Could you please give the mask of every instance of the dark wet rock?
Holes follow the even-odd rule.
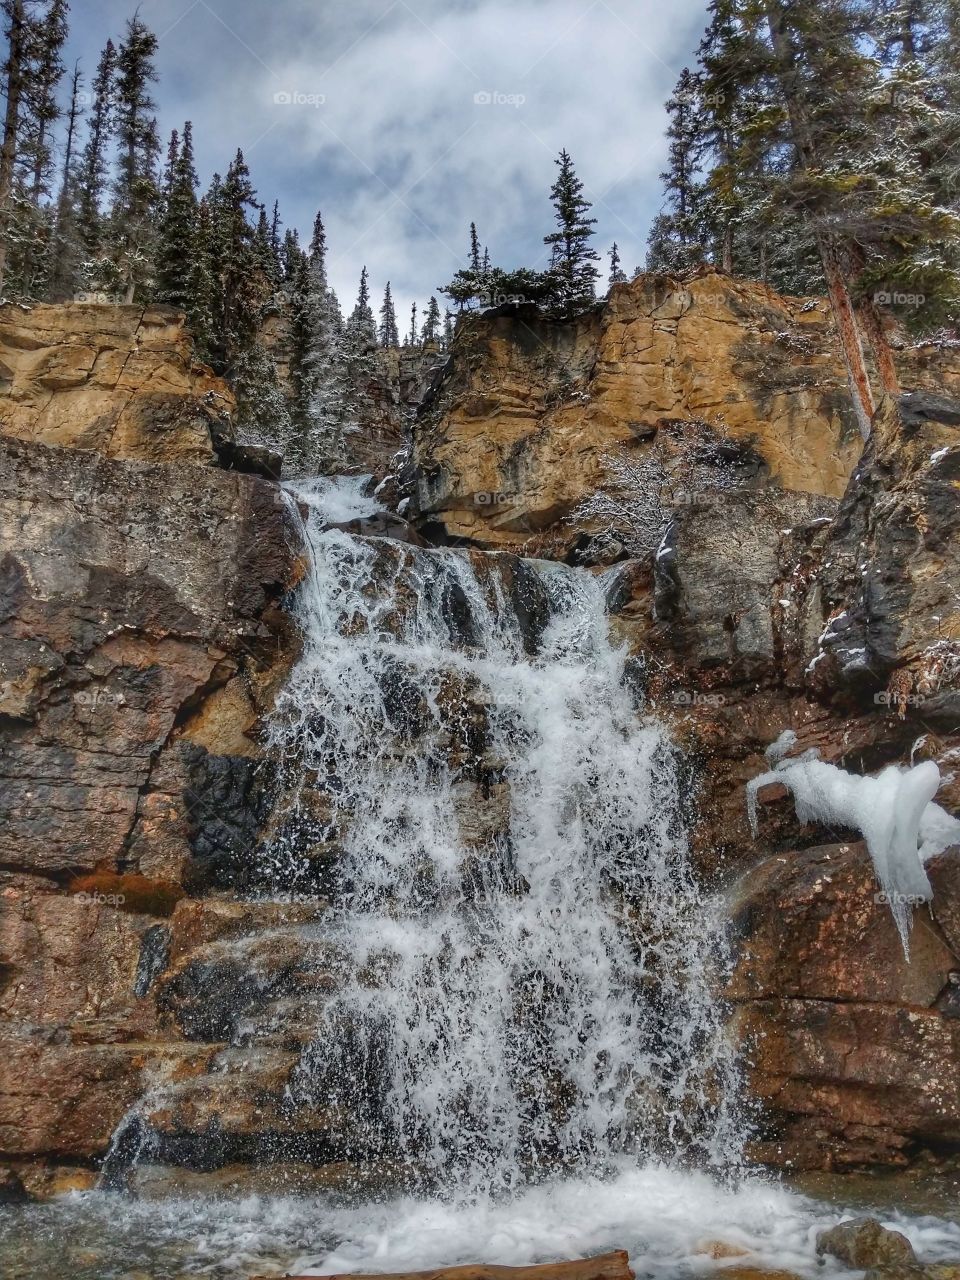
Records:
[[[169,927],[162,925],[149,926],[143,936],[134,987],[134,994],[139,998],[146,996],[150,991],[156,978],[166,969],[169,962],[170,942],[171,935]]]
[[[520,627],[525,651],[534,656],[538,651],[551,614],[551,603],[546,586],[533,567],[522,559],[517,559],[514,563],[510,581],[510,602]]]
[[[373,538],[386,538],[419,547],[425,547],[429,544],[409,521],[398,515],[387,512],[345,522],[333,524],[332,527],[354,535]]]
[[[31,1198],[19,1175],[12,1169],[5,1167],[0,1167],[0,1207],[5,1206],[28,1204]]]
[[[951,719],[954,697],[936,699],[944,684],[953,696],[957,691],[950,673],[956,662],[952,620],[960,611],[960,574],[953,551],[960,536],[960,434],[957,429],[960,402],[918,392],[900,400],[884,399],[858,468],[825,541],[815,606],[826,622],[817,648],[807,652],[807,665],[821,654],[826,655],[811,674],[812,684],[833,679],[852,690],[883,691],[896,671],[896,693],[907,707],[912,701],[938,722]]]
[[[819,1234],[817,1238],[817,1254],[831,1256],[856,1269],[874,1268],[911,1267],[918,1263],[911,1243],[901,1233],[885,1228],[876,1218],[864,1217],[843,1223]]]
[[[233,439],[214,433],[213,443],[218,465],[226,470],[236,471],[259,476],[270,481],[279,482],[282,473],[283,459],[279,454],[264,446],[239,443]]]
[[[257,882],[256,850],[269,803],[258,785],[257,762],[251,758],[212,755],[202,747],[188,744],[181,751],[187,770],[188,783],[182,795],[188,824],[191,860],[184,872],[184,884],[194,895],[216,889],[241,889]]]

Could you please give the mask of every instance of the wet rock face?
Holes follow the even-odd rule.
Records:
[[[646,704],[671,721],[690,761],[693,838],[700,871],[710,883],[729,889],[737,959],[728,994],[737,1007],[735,1026],[749,1048],[751,1089],[762,1105],[754,1156],[793,1169],[908,1163],[923,1147],[960,1144],[957,1109],[960,995],[960,864],[954,849],[929,864],[935,900],[915,913],[908,965],[859,834],[800,824],[786,789],[772,785],[759,792],[759,839],[747,827],[743,787],[769,767],[762,753],[786,728],[797,734],[792,756],[814,748],[823,760],[859,774],[934,759],[945,781],[936,799],[951,813],[960,810],[960,717],[955,716],[960,628],[960,568],[956,559],[958,502],[951,461],[960,448],[960,402],[922,392],[881,404],[872,438],[841,502],[777,490],[719,492],[711,503],[675,514],[651,566],[641,559],[611,570],[612,621],[641,664]]]
[[[185,838],[191,807],[202,826],[204,801],[197,791],[197,748],[190,752],[190,727],[206,698],[236,681],[243,696],[226,708],[252,728],[257,681],[279,641],[264,619],[290,574],[292,557],[284,511],[273,486],[255,478],[206,469],[102,461],[97,455],[0,440],[0,577],[3,605],[0,639],[0,704],[8,745],[0,765],[6,821],[0,841],[0,863],[58,878],[84,871],[139,871],[158,878],[178,879],[188,852]]]
[[[209,870],[224,849],[250,857],[257,722],[297,642],[277,603],[296,576],[296,543],[275,485],[266,479],[216,467],[207,419],[161,419],[147,442],[140,441],[131,422],[147,431],[155,401],[140,388],[139,376],[171,391],[168,362],[181,360],[182,331],[167,322],[169,351],[141,332],[143,359],[131,358],[109,413],[81,432],[70,414],[92,415],[91,386],[74,382],[54,432],[49,415],[26,428],[30,389],[25,364],[18,364],[0,435],[0,740],[0,1150],[25,1169],[39,1159],[81,1167],[100,1160],[122,1115],[148,1085],[181,1080],[207,1066],[211,1046],[190,1042],[164,1023],[154,995],[181,937],[170,925],[193,877],[207,893],[217,879]],[[36,361],[35,384],[47,386],[45,348],[29,344],[26,331],[5,338]],[[115,343],[130,341],[124,309],[95,308],[112,319]],[[69,438],[82,448],[62,448],[20,437]],[[105,379],[113,348],[104,347],[95,374]],[[51,337],[51,351],[70,352],[70,339]],[[186,401],[193,393],[186,384],[175,392]]]
[[[828,682],[846,689],[889,693],[894,706],[922,705],[924,715],[938,730],[955,726],[960,705],[955,676],[960,668],[960,564],[957,557],[960,509],[960,402],[920,392],[883,402],[852,484],[824,541],[817,601],[808,603],[826,617],[827,625],[806,660],[816,664],[810,683]]]

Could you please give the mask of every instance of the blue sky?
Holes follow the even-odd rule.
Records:
[[[556,171],[552,158],[565,145],[595,204],[598,246],[603,252],[616,239],[626,270],[643,261],[646,232],[662,201],[659,178],[665,155],[663,104],[684,64],[691,62],[705,21],[705,0],[273,0],[141,0],[140,13],[160,38],[156,91],[162,134],[192,118],[203,182],[242,146],[262,200],[279,199],[284,221],[308,234],[315,210],[321,208],[328,231],[331,278],[344,304],[352,305],[361,265],[368,265],[376,305],[388,277],[404,312],[413,298],[421,303],[463,263],[472,218],[497,265],[543,265],[542,236],[552,229],[548,192]],[[106,37],[119,36],[136,0],[73,0],[69,59],[80,58],[89,78]]]

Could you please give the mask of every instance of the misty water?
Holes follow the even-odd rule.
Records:
[[[689,858],[683,757],[642,701],[643,674],[611,640],[602,577],[560,565],[455,549],[427,550],[330,528],[377,510],[357,480],[298,485],[290,493],[309,568],[292,604],[304,644],[268,727],[284,817],[263,857],[283,884],[295,883],[307,847],[333,840],[341,851],[323,932],[338,960],[337,982],[289,1087],[301,1105],[330,1104],[349,1116],[354,1142],[383,1162],[411,1170],[414,1189],[401,1193],[137,1201],[107,1190],[71,1195],[52,1205],[0,1211],[3,1275],[215,1277],[420,1269],[472,1260],[519,1265],[626,1247],[637,1274],[664,1277],[709,1274],[723,1267],[708,1252],[717,1240],[743,1251],[745,1264],[832,1276],[815,1258],[816,1232],[839,1218],[844,1206],[799,1195],[740,1164],[751,1123],[718,999],[727,959],[722,906],[700,888]],[[927,1261],[960,1256],[960,1229],[940,1216],[888,1214]]]

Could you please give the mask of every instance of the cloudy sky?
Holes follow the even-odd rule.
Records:
[[[627,271],[643,260],[647,229],[661,202],[659,178],[665,155],[663,105],[682,66],[691,61],[705,21],[705,0],[140,0],[141,17],[160,36],[156,96],[163,135],[189,117],[194,123],[201,180],[224,169],[238,146],[244,150],[262,201],[280,200],[282,218],[306,235],[319,207],[328,229],[331,278],[344,303],[352,306],[361,265],[369,267],[376,305],[388,277],[401,305],[423,301],[463,263],[472,218],[498,266],[544,265],[543,235],[552,229],[549,192],[560,147],[568,148],[595,207],[598,247],[604,252],[616,239]],[[136,0],[73,0],[70,60],[79,57],[90,76],[105,38],[119,36]]]

